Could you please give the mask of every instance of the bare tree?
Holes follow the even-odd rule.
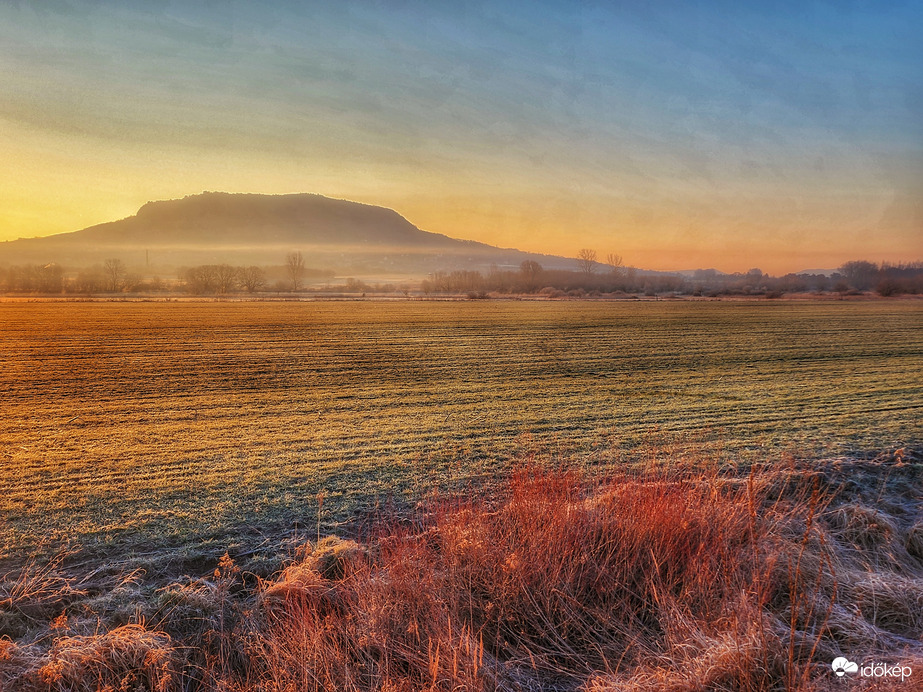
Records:
[[[197,295],[201,295],[215,292],[217,290],[216,265],[200,265],[186,270],[185,274],[186,290]]]
[[[622,256],[611,252],[607,254],[606,263],[610,269],[610,273],[615,276],[619,275],[624,265]]]
[[[119,259],[111,258],[105,260],[103,268],[106,279],[106,290],[112,292],[117,292],[122,290],[126,274],[126,269],[124,263]]]
[[[92,268],[81,271],[77,274],[75,281],[75,287],[78,291],[88,293],[94,293],[105,289],[106,277],[98,265]]]
[[[286,266],[287,272],[290,282],[290,289],[293,291],[299,291],[303,287],[303,283],[306,270],[302,253],[297,251],[287,255],[286,260]]]
[[[126,274],[122,284],[122,290],[130,292],[135,292],[141,289],[143,284],[143,278],[138,272],[130,272]]]
[[[252,293],[257,292],[266,286],[266,278],[264,270],[257,266],[250,266],[239,268],[239,281],[248,293]]]
[[[39,283],[40,268],[36,265],[30,264],[18,268],[14,267],[14,282],[15,290],[25,292],[29,292],[37,290]]]
[[[536,285],[536,280],[543,270],[543,268],[541,264],[533,260],[524,260],[520,265],[520,272],[526,289],[530,291],[535,289]]]
[[[584,248],[579,251],[576,259],[580,270],[589,276],[594,272],[597,262],[597,254],[595,250]]]
[[[871,288],[878,277],[879,269],[877,265],[871,262],[863,260],[847,262],[839,268],[839,272],[844,275],[848,283],[852,288],[860,290],[867,290]]]
[[[214,267],[214,277],[215,289],[217,293],[222,294],[231,293],[237,288],[238,282],[238,269],[227,264],[222,264]]]
[[[51,263],[44,266],[39,270],[38,277],[38,290],[44,293],[62,293],[64,286],[63,278],[64,274],[63,268],[55,263]]]

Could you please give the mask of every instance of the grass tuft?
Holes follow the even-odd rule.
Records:
[[[778,470],[755,469],[746,476],[701,464],[693,467],[663,464],[599,476],[530,464],[519,468],[490,493],[431,497],[414,511],[369,519],[351,540],[330,536],[303,545],[283,570],[268,580],[248,575],[226,554],[211,575],[180,580],[156,591],[149,621],[88,633],[78,611],[48,619],[45,638],[0,641],[0,683],[12,690],[342,690],[346,691],[559,690],[590,692],[657,690],[822,690],[833,684],[829,663],[839,655],[865,656],[894,663],[923,661],[923,566],[915,555],[918,532],[920,464],[905,455],[831,466],[790,464]],[[51,588],[72,589],[71,582],[40,569],[27,579],[39,604]],[[864,476],[860,487],[837,481],[840,472],[853,479],[858,468]]]

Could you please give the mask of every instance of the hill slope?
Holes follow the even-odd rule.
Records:
[[[68,266],[84,266],[116,256],[130,265],[166,267],[225,262],[233,264],[281,264],[287,252],[302,250],[309,265],[344,272],[366,272],[425,273],[436,270],[464,268],[481,269],[491,264],[516,265],[528,258],[554,265],[568,260],[504,249],[423,231],[391,209],[309,194],[267,195],[208,192],[175,200],[150,202],[141,207],[136,215],[73,232],[40,238],[22,239],[0,244],[0,263],[7,264],[56,262]]]

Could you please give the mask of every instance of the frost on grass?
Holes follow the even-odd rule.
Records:
[[[255,579],[226,556],[211,574],[180,580],[156,591],[147,622],[82,633],[79,617],[49,622],[44,637],[0,641],[0,677],[5,689],[450,690],[819,690],[831,688],[830,660],[842,654],[923,665],[923,562],[920,557],[921,463],[915,455],[904,452],[867,460],[841,459],[724,473],[670,465],[596,477],[533,466],[520,469],[489,496],[430,498],[411,516],[381,517],[363,526],[353,540],[330,537],[303,546],[285,568],[270,579]]]

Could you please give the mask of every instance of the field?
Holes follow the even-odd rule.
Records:
[[[740,302],[484,302],[363,301],[359,302],[0,302],[0,395],[4,404],[0,460],[0,688],[14,692],[90,690],[229,690],[478,691],[839,690],[830,661],[886,662],[889,678],[880,684],[854,678],[855,689],[916,689],[923,660],[923,461],[920,457],[923,355],[923,305],[918,301]]]
[[[0,562],[18,560],[33,550],[69,544],[90,554],[129,555],[162,549],[250,550],[317,523],[317,493],[324,492],[324,525],[380,502],[409,502],[434,487],[489,479],[531,451],[592,465],[615,463],[655,441],[711,446],[725,460],[769,459],[791,449],[805,455],[874,450],[920,441],[923,404],[923,306],[918,302],[735,303],[713,302],[407,302],[218,303],[0,303],[0,397],[4,413],[0,439]]]

